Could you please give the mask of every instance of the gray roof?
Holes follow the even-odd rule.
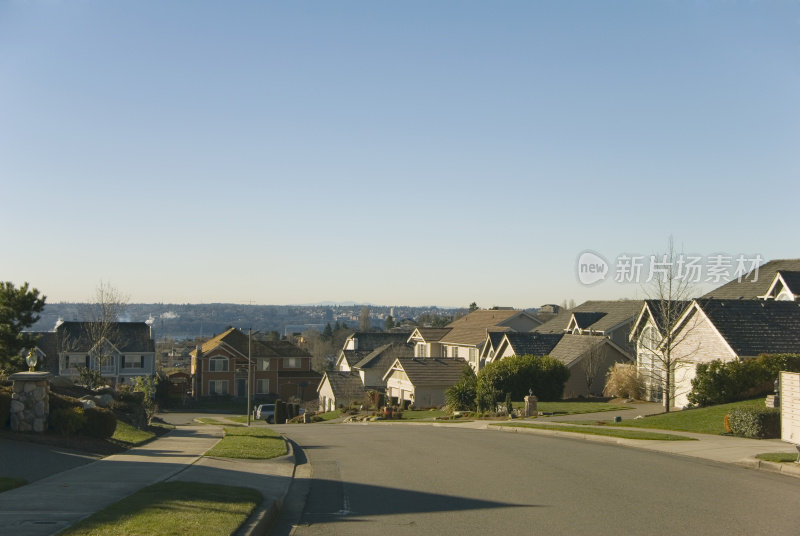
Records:
[[[663,335],[665,329],[673,327],[692,302],[684,300],[645,300],[644,306],[649,312],[651,317],[657,328]],[[670,323],[673,326],[665,326]]]
[[[722,336],[738,356],[743,357],[756,356],[763,353],[800,353],[800,303],[788,301],[732,300],[702,299],[695,301]]]
[[[409,344],[401,344],[394,343],[380,346],[353,366],[356,369],[375,369],[382,378],[397,358],[414,357],[414,351],[413,346]]]
[[[354,399],[364,394],[365,390],[358,373],[337,371],[326,371],[323,376],[320,382],[320,387],[324,383],[326,376],[330,384],[335,398]]]
[[[489,332],[488,335],[489,343],[493,350],[497,350],[498,347],[506,334],[506,332]]]
[[[538,333],[534,332],[526,333],[509,332],[501,334],[507,337],[513,353],[518,356],[527,355],[541,356],[548,355],[564,336],[564,333]]]
[[[155,344],[150,334],[150,326],[143,322],[114,322],[109,332],[109,340],[120,352],[155,352]],[[89,352],[98,341],[91,341],[91,332],[98,323],[92,322],[62,322],[55,330],[58,345],[62,351],[75,352]]]
[[[731,299],[756,299],[766,293],[774,279],[777,272],[782,271],[795,272],[800,271],[800,259],[779,259],[770,261],[762,265],[758,269],[758,277],[757,281],[751,281],[755,274],[753,271],[739,281],[735,279],[705,294],[702,298]]]
[[[349,367],[353,367],[365,358],[372,353],[372,350],[367,350],[363,351],[359,350],[342,350],[341,352],[343,356]]]
[[[575,318],[580,322],[587,322],[580,329],[588,329],[599,332],[604,332],[636,318],[640,312],[643,304],[643,300],[617,300],[613,301],[587,301],[569,311],[563,312],[554,318],[532,330],[539,333],[563,333],[568,326],[573,314],[581,314]],[[582,313],[594,313],[593,317]],[[593,322],[589,323],[593,318]]]
[[[426,342],[434,342],[439,341],[446,335],[450,332],[451,328],[424,328],[417,328],[417,330],[422,337]]]
[[[39,337],[36,343],[36,347],[45,354],[44,362],[37,365],[37,370],[49,371],[55,375],[59,375],[58,342],[56,332],[39,332],[35,334]]]
[[[463,370],[467,363],[463,359],[457,358],[399,358],[398,360],[409,380],[414,386],[451,386],[458,382],[462,376]]]
[[[553,349],[548,355],[560,361],[569,367],[581,357],[594,348],[610,342],[607,338],[602,336],[582,335],[578,335],[566,334]]]

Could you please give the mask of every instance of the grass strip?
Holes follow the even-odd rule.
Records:
[[[95,514],[60,533],[65,536],[127,536],[147,534],[172,535],[206,535],[231,534],[242,525],[262,499],[262,495],[254,489],[192,482],[163,482],[145,488]]]
[[[671,434],[634,430],[595,428],[584,426],[578,426],[547,424],[521,423],[498,423],[491,426],[500,426],[541,429],[574,433],[605,436],[628,439],[647,440],[662,440],[673,441],[696,440],[693,438]]]
[[[616,423],[608,421],[582,421],[578,423],[570,422],[572,424],[606,425],[640,428],[648,428],[719,435],[725,433],[724,424],[724,416],[734,408],[743,407],[764,407],[764,398],[756,399],[700,408],[682,410],[648,416],[640,419],[629,419]]]
[[[226,426],[225,431],[225,437],[204,455],[208,456],[245,459],[268,459],[282,456],[288,453],[285,440],[278,434],[269,428],[265,427],[252,428],[235,426]]]
[[[313,417],[319,417],[323,422],[328,421],[339,418],[341,415],[340,409],[327,412],[317,414]]]
[[[220,420],[212,418],[197,418],[196,421],[202,424],[211,425],[230,427],[231,426],[242,426],[238,424],[233,424],[230,422]]]
[[[433,419],[437,417],[442,417],[450,414],[448,412],[443,410],[435,409],[429,410],[406,410],[402,412],[402,420],[410,420]]]
[[[601,412],[629,410],[630,407],[619,405],[613,405],[606,402],[568,402],[554,401],[552,402],[537,402],[537,408],[540,412],[547,413],[551,413],[554,415],[566,415]],[[518,406],[524,410],[524,401]],[[514,407],[518,407],[515,402]]]
[[[26,480],[21,478],[7,477],[0,477],[0,493],[6,491],[25,485],[27,482]]]
[[[765,461],[779,463],[793,463],[798,461],[798,453],[790,453],[778,452],[776,453],[764,453],[756,455],[756,458]]]
[[[139,446],[153,439],[157,435],[150,431],[142,430],[138,429],[123,421],[119,420],[118,419],[115,431],[111,439],[112,439],[129,447]]]

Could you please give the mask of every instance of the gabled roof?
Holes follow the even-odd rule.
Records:
[[[370,352],[383,345],[393,343],[405,343],[408,338],[408,333],[380,332],[357,331],[350,335],[344,345],[346,347],[350,339],[357,339],[358,342],[356,351],[363,352]]]
[[[155,352],[155,343],[150,334],[150,326],[143,322],[114,322],[108,331],[109,341],[119,352]],[[61,351],[72,352],[89,352],[98,341],[92,341],[91,333],[95,331],[99,323],[93,322],[82,322],[68,321],[58,325],[55,332],[58,346]]]
[[[630,355],[617,345],[605,337],[594,336],[565,334],[559,342],[549,354],[549,356],[560,361],[569,367],[593,349],[601,347],[605,345],[609,345],[622,355],[628,359],[632,359]]]
[[[397,358],[414,357],[414,351],[413,346],[406,344],[391,343],[380,347],[374,350],[368,355],[353,366],[354,369],[375,369],[381,377],[387,372]]]
[[[385,381],[395,367],[403,370],[411,383],[416,387],[423,386],[448,386],[453,385],[459,381],[462,375],[466,361],[459,358],[398,358],[384,376]]]
[[[448,327],[444,328],[429,328],[423,327],[421,328],[416,328],[407,339],[409,341],[413,338],[422,338],[426,342],[435,342],[439,341],[452,330]]]
[[[35,346],[45,355],[44,362],[37,365],[38,370],[45,370],[57,375],[59,374],[58,338],[56,332],[38,332],[35,334],[39,336]]]
[[[510,332],[503,335],[512,350],[513,354],[518,356],[527,355],[541,356],[548,355],[565,335],[561,333],[552,334],[548,333],[537,333],[533,332],[525,333]]]
[[[597,314],[596,320],[580,329],[601,333],[606,333],[636,318],[640,312],[643,304],[643,300],[617,300],[613,301],[587,301],[567,312],[563,312],[554,318],[532,330],[541,333],[563,333],[569,326],[575,313],[593,313]],[[583,323],[590,321],[591,317],[581,315]],[[603,313],[602,317],[598,313]]]
[[[212,352],[222,346],[227,346],[246,358],[250,354],[253,358],[260,357],[311,357],[309,353],[289,341],[268,341],[254,338],[250,339],[247,334],[236,328],[230,328],[224,332],[210,339],[201,345],[201,350],[204,355]],[[191,352],[191,355],[196,356],[196,349]]]
[[[758,267],[758,277],[757,281],[751,281],[755,276],[755,270],[742,277],[742,280],[735,279],[705,294],[702,298],[729,299],[757,299],[765,294],[774,280],[778,271],[790,271],[795,272],[800,271],[800,259],[776,259],[768,262]]]
[[[800,295],[800,271],[791,271],[779,270],[776,274],[765,295],[758,298],[773,299],[782,292],[787,292],[791,294],[793,298]]]
[[[354,399],[364,394],[365,390],[358,373],[335,371],[325,371],[316,390],[319,391],[327,379],[330,385],[335,398]]]
[[[489,350],[496,352],[501,344],[507,332],[489,332],[487,335],[487,341],[483,349],[482,354],[487,354]]]
[[[669,301],[653,300],[648,299],[644,301],[642,308],[631,329],[629,336],[629,340],[633,340],[637,337],[640,330],[644,328],[648,320],[652,321],[658,331],[665,336],[665,329],[671,327],[664,324],[672,323],[674,328],[674,326],[692,302],[687,300],[673,300]],[[670,322],[669,316],[672,318],[672,322]]]
[[[447,344],[469,345],[480,346],[486,339],[487,333],[492,331],[503,332],[512,329],[504,324],[518,316],[525,315],[538,322],[533,316],[523,310],[505,309],[492,309],[490,310],[477,310],[448,324],[450,331],[441,338],[441,342]]]
[[[588,329],[609,313],[605,312],[581,312],[577,311],[572,314],[572,318],[568,326],[573,324],[581,330]]]
[[[740,357],[750,357],[765,353],[800,353],[800,303],[787,301],[735,300],[698,299],[694,301],[693,308],[684,315],[684,323],[698,308],[704,314],[736,354]]]

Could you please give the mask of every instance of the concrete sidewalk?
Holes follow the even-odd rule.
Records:
[[[50,476],[21,487],[0,494],[0,533],[21,536],[44,536],[54,534],[148,485],[167,480],[195,481],[256,488],[265,496],[262,505],[251,518],[242,533],[249,534],[263,526],[282,501],[289,487],[294,468],[293,455],[273,460],[235,460],[201,457],[204,453],[216,444],[223,436],[222,428],[214,426],[182,426],[146,445]]]

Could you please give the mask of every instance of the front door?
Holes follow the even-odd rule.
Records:
[[[236,396],[239,397],[245,397],[247,396],[246,389],[246,379],[236,379]]]

